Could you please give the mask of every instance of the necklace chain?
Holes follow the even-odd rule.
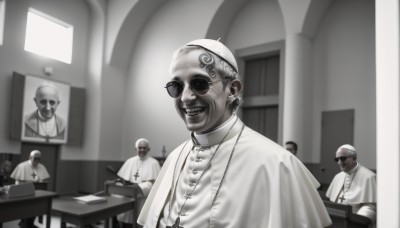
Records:
[[[211,208],[213,206],[218,195],[229,166],[234,152],[239,139],[240,138],[242,133],[245,126],[244,123],[243,125],[238,136],[230,154],[227,165],[226,166],[222,177],[214,197],[211,204]],[[227,133],[218,145],[212,156],[208,162],[205,168],[200,176],[196,182],[190,194],[192,194],[196,188],[206,170],[211,166],[211,163],[214,157],[221,145],[224,141],[230,132],[231,130],[235,125],[237,121],[237,118]],[[174,186],[172,193],[170,196],[169,205],[169,214],[167,218],[167,222],[170,216],[172,208],[172,200],[177,187],[177,182],[174,187],[175,177],[175,173],[176,167],[178,162],[175,163],[175,164],[172,181],[172,186]],[[183,210],[187,200],[189,198],[187,194],[186,195],[187,189],[185,192],[185,200],[180,209],[178,213],[178,218],[179,218]],[[188,140],[183,147],[178,157],[177,161],[178,161],[185,147],[189,140]],[[197,153],[196,157],[196,159],[198,155]],[[192,149],[193,151],[193,146]]]
[[[347,192],[348,194],[348,190],[349,190],[354,179],[359,169],[359,167],[357,167],[352,178],[351,179],[350,183],[347,189],[348,189],[346,192],[345,186],[345,182],[347,177],[344,178],[344,183],[343,181],[342,189],[339,193],[335,202],[339,199],[340,199],[339,197],[341,192],[343,192],[343,199],[345,199],[344,196]],[[349,199],[349,195],[347,195],[347,199]],[[343,203],[343,200],[342,201]]]
[[[348,192],[355,177],[359,169],[359,165],[356,169],[354,174],[352,178],[351,179],[350,183],[347,189],[347,192],[346,190],[345,188],[344,190],[345,183],[343,183],[343,195],[345,195],[347,193],[348,193]],[[349,195],[346,196],[349,198]],[[346,181],[346,176],[345,179]]]

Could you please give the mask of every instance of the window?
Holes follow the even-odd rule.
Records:
[[[0,0],[0,45],[3,45],[4,27],[5,17],[5,0]]]
[[[70,25],[55,18],[45,14],[30,7],[27,17],[27,22],[25,42],[25,51],[31,52],[36,54],[50,58],[70,64],[72,57],[73,35],[73,26]]]
[[[242,111],[243,111],[243,119],[245,124],[274,141],[278,143],[278,132],[279,110],[279,92],[280,58],[280,54],[275,54],[270,56],[246,60],[245,63],[245,75],[244,80],[245,86],[243,95],[244,103]]]

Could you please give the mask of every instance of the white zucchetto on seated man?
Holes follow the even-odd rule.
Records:
[[[336,203],[350,205],[352,206],[353,213],[361,215],[370,218],[373,223],[376,223],[376,174],[363,166],[357,162],[357,153],[355,148],[348,144],[340,146],[336,152],[336,156],[335,160],[342,171],[335,176],[328,189],[326,195],[331,201]]]
[[[240,103],[243,86],[238,74],[238,68],[235,58],[229,49],[219,41],[207,39],[200,39],[191,42],[178,49],[174,54],[170,68],[170,81],[166,85],[167,92],[173,98],[176,110],[185,123],[187,128],[191,133],[189,139],[176,148],[168,157],[146,201],[137,222],[147,228],[183,228],[311,228],[317,228],[330,225],[331,221],[326,209],[316,189],[320,185],[308,170],[293,154],[289,153],[281,146],[246,126],[234,112]]]

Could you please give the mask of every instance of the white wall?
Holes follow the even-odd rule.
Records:
[[[285,39],[285,32],[283,18],[278,3],[274,1],[253,0],[255,1],[249,1],[240,11],[230,26],[227,38],[226,39],[226,45],[233,51],[239,49],[281,40]]]
[[[321,111],[327,111],[349,109],[355,109],[354,138],[354,145],[357,149],[359,153],[359,161],[366,166],[370,168],[376,168],[376,142],[375,138],[376,134],[375,120],[376,116],[375,111],[376,106],[375,97],[375,73],[374,4],[374,0],[356,0],[350,1],[342,0],[338,0],[333,2],[321,24],[314,41],[314,80],[316,86],[314,88],[314,104],[313,117],[314,115],[313,151],[314,157],[318,157],[320,149]],[[333,156],[336,151],[332,151]]]

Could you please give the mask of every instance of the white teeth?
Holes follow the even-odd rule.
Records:
[[[196,115],[202,112],[203,110],[204,112],[204,108],[196,107],[194,108],[185,108],[184,110],[187,115],[192,116]]]

